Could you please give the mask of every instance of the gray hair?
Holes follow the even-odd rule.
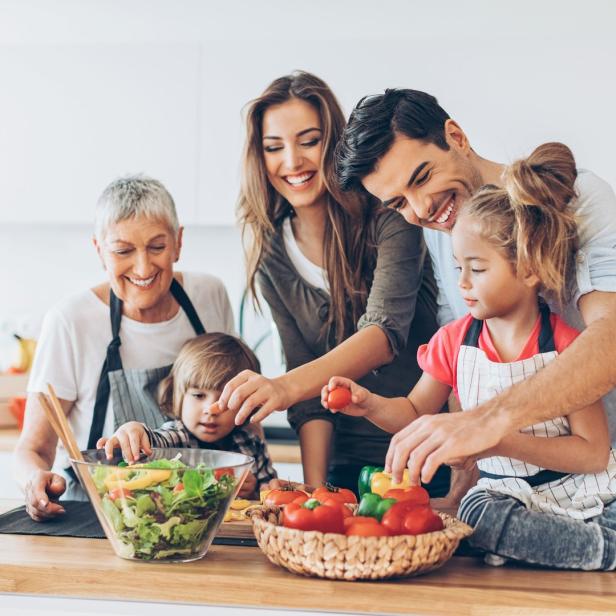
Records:
[[[143,217],[160,221],[166,223],[175,235],[179,229],[179,223],[173,198],[160,181],[141,175],[135,175],[116,179],[106,187],[96,205],[95,224],[95,234],[98,241],[102,240],[106,231],[110,225],[128,219]]]

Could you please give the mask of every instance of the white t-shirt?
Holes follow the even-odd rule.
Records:
[[[284,243],[286,251],[291,262],[301,277],[307,282],[313,286],[324,290],[329,293],[329,284],[326,270],[315,264],[306,257],[299,247],[293,233],[291,222],[291,218],[286,218],[283,223],[282,230]]]
[[[68,417],[80,448],[86,449],[92,420],[97,388],[108,345],[112,337],[109,307],[89,289],[67,298],[51,308],[45,316],[28,385],[28,392],[47,392],[47,383],[52,384],[59,398],[75,402]],[[170,320],[157,323],[142,323],[123,316],[120,329],[120,355],[124,369],[148,369],[172,364],[183,344],[196,335],[184,311],[180,309]],[[183,286],[207,332],[235,333],[233,315],[226,289],[218,278],[207,274],[183,273]],[[110,400],[102,436],[110,436],[113,432],[114,419],[112,404]],[[54,469],[58,470],[69,465],[64,448],[59,444]]]

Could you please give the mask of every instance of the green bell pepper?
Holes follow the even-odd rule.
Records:
[[[366,493],[361,498],[357,513],[358,516],[366,516],[373,517],[380,521],[385,512],[395,503],[397,502],[396,499],[390,498],[382,498],[380,495],[372,493]]]
[[[361,470],[358,479],[358,488],[360,499],[365,494],[371,492],[371,481],[373,473],[382,472],[384,469],[380,466],[364,466]]]

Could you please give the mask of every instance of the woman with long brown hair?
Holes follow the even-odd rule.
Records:
[[[318,394],[331,375],[343,374],[387,396],[407,394],[420,376],[415,350],[436,331],[436,300],[430,267],[420,229],[407,224],[397,212],[380,209],[369,197],[340,193],[335,182],[334,149],[346,122],[338,102],[328,86],[318,77],[302,71],[275,80],[247,109],[247,129],[239,210],[246,248],[248,284],[255,298],[257,287],[270,308],[281,337],[288,372],[272,380],[246,370],[226,384],[218,404],[238,410],[237,423],[245,421],[256,408],[252,421],[259,421],[275,410],[288,410],[289,421],[299,435],[305,483],[317,486],[325,481],[356,489],[358,472],[363,464],[382,464],[391,436],[362,418],[332,414],[321,406]],[[446,495],[450,483],[447,468],[432,484],[433,496]]]

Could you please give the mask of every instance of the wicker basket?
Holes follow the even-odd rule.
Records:
[[[452,516],[438,512],[445,525],[445,530],[415,536],[403,535],[388,537],[364,537],[290,529],[279,525],[281,510],[277,507],[264,506],[250,512],[255,536],[260,547],[270,561],[298,574],[340,580],[379,579],[417,575],[439,568],[450,558],[461,540],[472,533],[472,528]]]

